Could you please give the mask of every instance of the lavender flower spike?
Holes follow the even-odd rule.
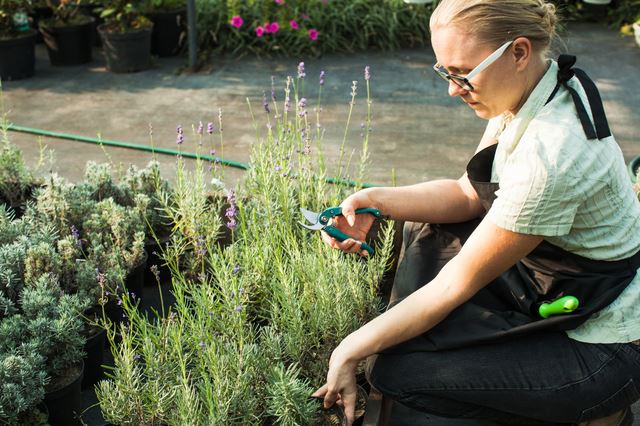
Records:
[[[263,93],[263,106],[266,113],[270,113],[269,105],[267,100],[266,93]]]
[[[207,127],[207,132],[209,135],[213,134],[214,130],[214,123],[212,122],[208,122]]]
[[[181,125],[178,125],[176,128],[177,138],[176,137],[176,142],[179,146],[180,145],[184,142],[183,130]]]
[[[300,62],[298,65],[297,71],[298,73],[298,78],[300,79],[304,79],[306,76],[305,70],[305,66],[304,62]]]
[[[364,71],[364,77],[365,81],[369,81],[370,79],[370,66],[366,65]]]
[[[324,70],[323,70],[320,72],[319,81],[320,86],[323,86],[325,82],[325,78],[326,74]]]

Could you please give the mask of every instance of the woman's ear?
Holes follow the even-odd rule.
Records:
[[[524,37],[520,37],[514,40],[511,50],[515,65],[517,70],[520,71],[526,68],[532,56],[532,46],[531,42],[528,38]]]

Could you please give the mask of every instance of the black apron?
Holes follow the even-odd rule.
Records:
[[[616,261],[603,261],[584,258],[544,241],[528,255],[481,290],[469,300],[451,312],[443,321],[427,332],[415,338],[389,349],[384,352],[435,351],[512,338],[544,331],[571,330],[583,323],[593,314],[613,302],[634,278],[640,265],[640,252],[627,259]],[[412,223],[405,226],[403,247],[391,298],[391,306],[434,278],[442,267],[455,256],[478,223],[479,219],[465,223],[437,225]],[[546,103],[552,99],[561,85],[568,89],[572,97],[583,128],[588,139],[594,139],[593,143],[606,143],[599,140],[611,136],[600,97],[594,84],[581,70],[571,68],[575,62],[574,56],[561,55],[559,59],[558,83]],[[467,174],[485,209],[489,209],[496,197],[497,183],[490,183],[492,165],[497,145],[494,144],[477,153],[467,165]],[[541,318],[537,311],[542,302],[550,302],[567,295],[577,296],[580,305],[573,313]],[[586,92],[594,119],[592,123],[577,93],[566,82],[576,75]]]

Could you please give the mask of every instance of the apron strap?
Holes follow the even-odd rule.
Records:
[[[584,71],[573,67],[576,61],[576,57],[571,55],[559,55],[558,62],[559,69],[557,77],[558,82],[546,103],[551,101],[561,86],[565,87],[569,91],[575,106],[586,137],[590,140],[595,139],[602,139],[611,136],[611,134],[600,95],[594,82],[588,77]],[[580,83],[585,91],[591,110],[594,120],[593,124],[577,91],[566,83],[574,76],[577,77]]]

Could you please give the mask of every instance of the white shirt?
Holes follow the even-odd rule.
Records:
[[[492,181],[500,183],[497,197],[486,216],[495,224],[510,231],[544,236],[547,241],[568,251],[590,259],[603,260],[617,260],[630,257],[640,249],[640,204],[631,184],[621,151],[613,136],[600,140],[587,140],[569,92],[561,86],[551,102],[544,105],[556,85],[558,65],[552,61],[549,68],[518,113],[512,117],[500,116],[490,120],[486,131],[497,135],[498,144],[492,170]],[[567,332],[572,339],[593,343],[629,342],[640,338],[640,273],[618,298],[607,307],[592,316],[582,326]],[[577,90],[591,118],[591,114],[586,94],[575,76],[567,83]]]

